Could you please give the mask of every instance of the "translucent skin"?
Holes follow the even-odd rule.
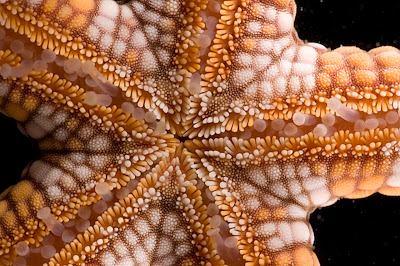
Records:
[[[10,1],[0,0],[0,76],[0,110],[20,122],[24,133],[38,141],[43,156],[31,165],[24,175],[25,179],[2,194],[0,204],[0,264],[57,265],[71,264],[106,265],[320,265],[312,249],[314,239],[308,217],[315,208],[329,205],[341,198],[362,198],[377,192],[387,195],[400,195],[399,113],[400,52],[394,47],[382,47],[366,52],[354,47],[344,47],[331,51],[322,46],[300,41],[293,27],[296,8],[293,0],[248,1],[134,1],[118,4],[109,0],[40,0]]]

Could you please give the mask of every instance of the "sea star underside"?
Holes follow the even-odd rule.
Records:
[[[296,9],[294,0],[148,0],[124,1],[100,0],[0,0],[0,110],[18,121],[22,132],[37,141],[42,155],[23,172],[23,180],[0,195],[0,265],[320,265],[312,249],[314,239],[308,217],[316,208],[332,204],[339,198],[362,198],[377,192],[387,195],[400,195],[399,109],[400,95],[400,52],[394,47],[380,47],[367,52],[355,47],[342,47],[332,51],[319,44],[301,42],[293,26]]]

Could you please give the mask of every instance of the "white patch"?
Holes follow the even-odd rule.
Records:
[[[105,31],[106,31],[110,32],[114,30],[116,24],[111,20],[108,18],[102,16],[98,16],[94,18],[94,21],[96,25]]]
[[[165,234],[171,234],[175,229],[178,226],[179,222],[178,218],[175,213],[171,213],[167,214],[163,222],[163,224],[162,229]]]
[[[290,180],[288,187],[289,185],[289,189],[291,193],[296,195],[300,193],[302,190],[302,188],[300,182],[296,180],[292,180],[291,182]]]
[[[280,179],[281,175],[281,172],[278,164],[273,164],[269,165],[269,166],[267,170],[268,175],[272,180],[276,180]]]
[[[63,110],[59,110],[53,117],[53,122],[57,125],[61,124],[61,123],[65,122],[68,116],[68,113],[67,112]]]
[[[278,20],[277,18],[278,26],[278,27],[281,33],[285,33],[293,29],[293,18],[291,14],[284,12],[286,13],[281,13],[281,11],[278,15]]]
[[[284,59],[288,61],[291,61],[292,62],[294,58],[296,51],[296,46],[291,46],[293,47],[290,47],[286,50],[284,52],[282,56],[282,59]]]
[[[310,203],[308,198],[307,197],[307,196],[301,194],[301,195],[296,196],[295,199],[298,203],[304,206],[309,206]]]
[[[88,28],[86,33],[90,39],[97,40],[100,36],[100,32],[99,28],[93,25],[90,25]]]
[[[0,97],[2,97],[6,95],[9,89],[9,83],[5,81],[0,81]]]
[[[157,256],[159,256],[161,257],[166,255],[172,252],[173,250],[173,246],[170,239],[166,237],[162,237],[160,240],[160,245],[159,245],[157,250],[156,251]]]
[[[257,34],[260,33],[261,29],[261,25],[260,23],[255,21],[256,22],[249,22],[248,25],[248,32],[253,34]]]
[[[138,237],[136,235],[132,230],[128,229],[124,232],[124,237],[126,241],[129,245],[133,246],[137,245],[138,241]]]
[[[142,60],[141,65],[144,70],[147,71],[152,72],[150,71],[155,71],[157,68],[156,58],[154,56],[151,52],[151,51],[146,50],[142,55]]]
[[[132,45],[136,48],[143,48],[147,46],[147,43],[146,38],[143,33],[143,32],[139,30],[135,30],[132,35],[131,40]]]
[[[58,186],[50,186],[48,187],[47,188],[47,193],[51,201],[52,200],[58,200],[63,198],[64,196],[64,195],[61,190]]]
[[[301,178],[305,178],[309,177],[311,173],[309,167],[304,163],[303,163],[299,165],[297,169],[298,173],[298,174]]]
[[[124,19],[128,21],[134,19],[134,18],[131,8],[130,8],[126,5],[122,5],[121,8],[121,14]]]
[[[331,195],[328,189],[324,188],[321,188],[310,192],[310,198],[312,202],[315,206],[321,206],[321,205],[326,203],[330,199]]]
[[[266,75],[265,76],[267,81],[271,81],[270,80],[275,78],[279,73],[279,69],[276,65],[272,65],[266,72]]]
[[[122,56],[125,52],[126,46],[125,42],[121,41],[122,40],[118,40],[114,43],[113,48],[113,50],[115,54],[117,57]]]
[[[271,95],[273,92],[272,84],[271,83],[267,81],[263,81],[260,86],[260,89],[268,95]]]
[[[264,237],[267,237],[272,235],[276,232],[277,228],[276,229],[276,224],[271,222],[267,222],[269,223],[265,223],[261,225],[260,224],[259,230],[258,228],[257,233]]]
[[[104,0],[100,2],[99,11],[100,15],[113,19],[116,19],[119,13],[119,6],[116,2],[112,1],[106,1]]]
[[[158,29],[155,27],[151,25],[146,25],[144,28],[144,29],[146,33],[147,38],[151,40],[152,41],[156,41],[158,39],[159,35]]]
[[[271,57],[267,55],[262,55],[258,56],[255,56],[254,61],[254,66],[257,71],[259,71],[265,69],[271,62]]]
[[[150,227],[146,220],[142,219],[137,219],[135,225],[136,230],[139,234],[143,236],[149,233],[150,231]]]
[[[147,236],[146,237],[146,241],[144,243],[144,247],[148,253],[152,253],[157,243],[158,238],[156,234],[151,234]]]
[[[104,136],[100,135],[90,140],[87,146],[90,150],[95,151],[102,151],[106,150],[110,147],[110,143],[109,139]]]
[[[263,197],[263,201],[268,205],[272,206],[276,206],[281,204],[281,200],[278,198],[274,196],[270,195],[266,195]]]
[[[286,188],[280,183],[273,183],[271,187],[271,191],[276,195],[282,198],[286,198],[288,196],[288,192]]]
[[[250,197],[246,202],[246,207],[250,210],[257,210],[260,205],[260,204],[259,200],[255,197]]]
[[[269,239],[267,243],[268,248],[272,250],[273,251],[281,250],[284,246],[284,242],[280,239],[278,237],[274,237],[270,239]]]
[[[101,259],[103,265],[115,265],[116,260],[115,259],[114,255],[110,252],[104,252],[106,253],[102,254]]]
[[[308,178],[303,181],[303,185],[306,190],[313,190],[318,188],[323,187],[326,185],[326,179],[322,178]]]
[[[292,229],[293,239],[297,242],[308,242],[308,241],[310,237],[310,231],[308,226],[303,222],[294,222],[291,227],[292,227]]]
[[[249,82],[254,78],[254,71],[253,71],[250,69],[240,69],[242,70],[238,70],[233,73],[233,77],[232,80],[234,80],[236,86],[240,86],[244,85]]]
[[[291,217],[295,219],[304,218],[307,216],[307,213],[305,209],[297,205],[292,204],[288,206],[288,213]]]
[[[26,127],[25,129],[28,135],[31,137],[35,139],[39,139],[45,136],[46,133],[43,128],[42,128],[37,124],[33,122],[29,122]]]
[[[275,8],[271,7],[267,8],[267,9],[265,13],[265,16],[268,20],[273,21],[276,19],[277,12]]]
[[[42,116],[37,116],[33,119],[33,123],[34,122],[43,129],[47,132],[52,131],[50,130],[54,129],[55,125],[52,120],[46,117]]]
[[[259,41],[259,46],[261,50],[261,52],[265,52],[266,53],[272,50],[273,46],[273,42],[269,39],[263,39]]]
[[[292,231],[290,226],[287,222],[283,222],[278,224],[278,230],[282,240],[286,243],[284,244],[288,244],[292,243],[293,240],[292,235]]]
[[[291,40],[291,39],[285,37],[277,40],[273,43],[274,45],[273,49],[275,54],[278,55],[280,55],[285,48],[290,44]]]
[[[62,142],[66,141],[69,135],[67,130],[63,128],[59,128],[59,130],[58,128],[54,134],[54,138],[59,141]]]
[[[303,77],[303,80],[305,88],[309,91],[313,89],[314,89],[315,85],[315,79],[313,75],[310,75]]]
[[[118,33],[119,33],[119,37],[124,40],[127,40],[129,38],[131,33],[129,28],[124,25],[122,25]]]
[[[301,83],[300,78],[296,76],[293,76],[290,78],[289,85],[292,93],[297,93],[301,88]]]
[[[161,63],[165,65],[169,65],[171,61],[171,54],[167,51],[164,49],[158,49],[157,52],[158,54],[158,58]]]
[[[302,46],[299,50],[298,57],[298,61],[304,63],[313,65],[315,64],[317,59],[317,55],[318,55],[315,49],[309,46]]]
[[[315,70],[315,66],[313,65],[301,63],[295,63],[293,69],[293,71],[296,75],[301,76],[311,75],[314,71]]]
[[[250,170],[249,175],[251,180],[254,182],[258,185],[263,186],[267,185],[267,180],[265,175],[261,169],[257,168]]]
[[[277,92],[279,95],[283,95],[285,93],[286,89],[286,79],[283,77],[278,77],[275,81],[275,88]]]
[[[280,66],[281,74],[285,76],[289,75],[291,71],[292,65],[292,63],[286,60],[282,60],[280,63]]]
[[[151,259],[141,247],[138,247],[134,249],[133,255],[139,264],[140,263],[142,265],[150,265],[150,259]]]
[[[93,173],[91,169],[84,165],[79,165],[81,166],[77,166],[73,169],[76,176],[80,181],[84,182],[88,182],[89,178],[93,175]]]
[[[113,39],[111,35],[107,34],[106,34],[104,35],[103,35],[100,41],[100,45],[102,49],[106,49],[110,48],[113,42]]]
[[[246,53],[243,53],[239,54],[237,58],[239,65],[244,66],[248,66],[252,64],[252,56],[250,54]]]

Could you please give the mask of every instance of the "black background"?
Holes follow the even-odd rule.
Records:
[[[400,198],[374,195],[366,199],[354,200],[341,200],[332,206],[315,211],[310,218],[315,234],[315,251],[322,265],[400,265]],[[333,49],[343,45],[356,45],[364,49],[370,49],[382,45],[391,45],[400,47],[400,25],[397,13],[400,9],[400,2],[387,0],[372,1],[350,0],[298,0],[296,25],[300,38],[313,42],[318,42]],[[0,158],[0,189],[2,190],[19,180],[20,173],[27,163],[38,156],[36,145],[19,132],[14,121],[1,115],[0,120],[0,145],[1,149]]]

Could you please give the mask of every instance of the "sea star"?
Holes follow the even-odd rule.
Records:
[[[38,141],[43,156],[24,172],[25,179],[2,194],[0,204],[0,263],[20,265],[84,264],[89,265],[244,265],[320,265],[312,250],[313,234],[307,218],[315,208],[332,204],[339,198],[360,198],[379,192],[386,195],[400,195],[400,161],[399,150],[400,52],[392,47],[382,47],[366,52],[354,47],[344,47],[331,51],[321,45],[299,41],[293,26],[296,8],[293,0],[240,1],[134,1],[116,3],[110,0],[36,0],[14,1],[0,0],[0,73],[3,78],[0,84],[0,107],[2,112],[20,122],[22,131]]]

